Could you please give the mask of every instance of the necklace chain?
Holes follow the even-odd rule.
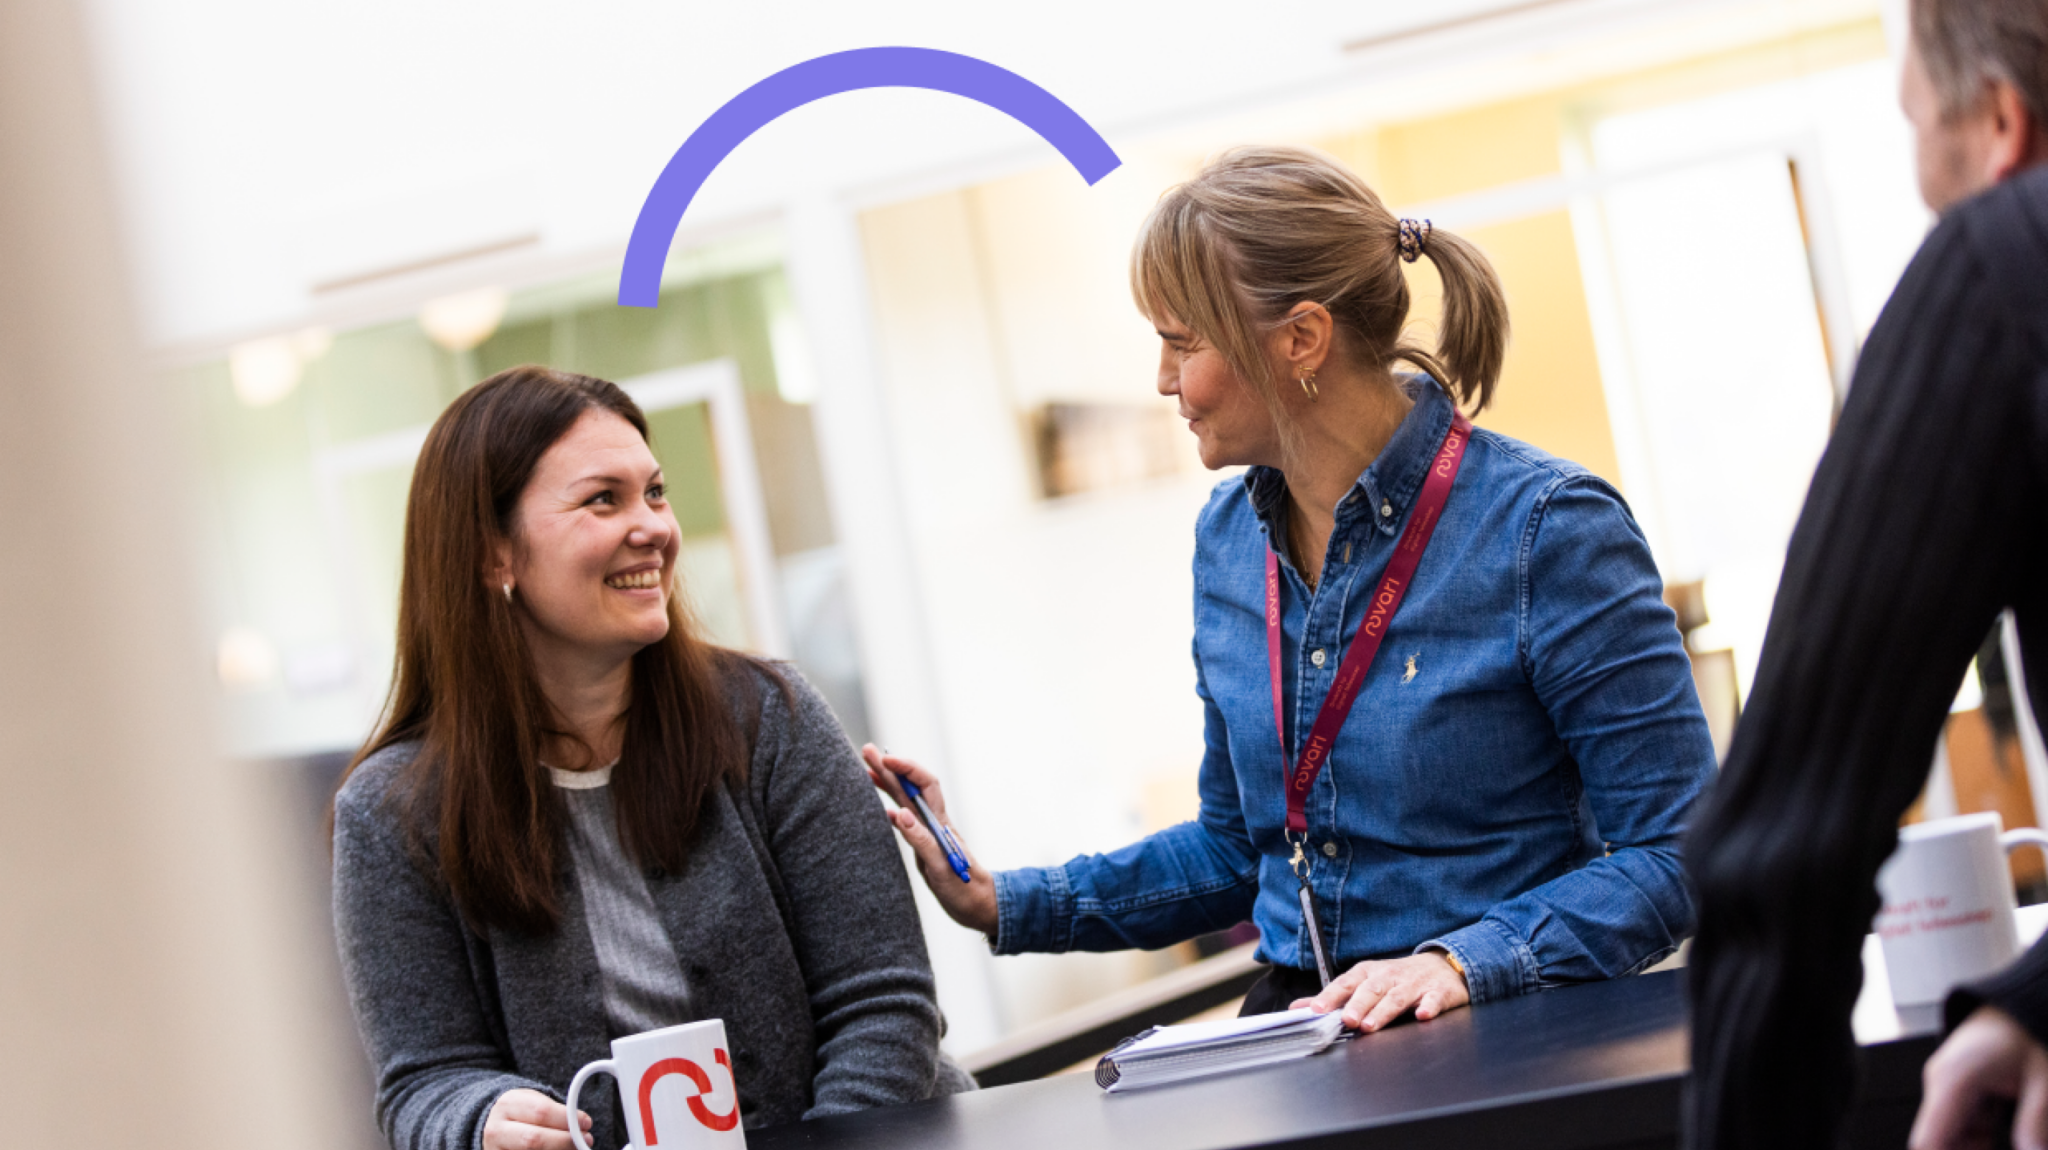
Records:
[[[1312,592],[1317,588],[1319,578],[1309,569],[1307,549],[1300,540],[1304,529],[1298,525],[1297,521],[1300,516],[1299,509],[1290,503],[1287,515],[1287,527],[1289,535],[1290,549],[1293,553],[1296,568]]]

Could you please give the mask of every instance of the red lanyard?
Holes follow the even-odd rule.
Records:
[[[1312,727],[1298,762],[1286,775],[1287,831],[1306,834],[1305,802],[1356,699],[1392,619],[1405,594],[1439,520],[1471,434],[1472,426],[1462,412],[1454,412],[1454,419],[1432,463],[1406,527]],[[1281,614],[1278,559],[1270,546],[1266,558],[1266,613],[1267,641],[1276,727],[1281,744],[1283,770],[1287,761],[1281,664]]]

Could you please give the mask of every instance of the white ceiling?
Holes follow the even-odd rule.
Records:
[[[1540,82],[1596,65],[1588,54],[1656,55],[1643,37],[1662,35],[1665,51],[1698,49],[1700,24],[1747,36],[1869,10],[1874,0],[1435,0],[1431,4],[1320,0],[1270,7],[1233,0],[1043,0],[1028,7],[933,2],[720,4],[611,0],[87,0],[148,341],[159,347],[217,348],[238,337],[346,314],[351,292],[314,292],[314,285],[529,236],[537,240],[501,258],[505,266],[579,265],[617,254],[654,176],[692,128],[729,97],[770,73],[824,52],[902,43],[965,52],[1018,72],[1059,96],[1121,148],[1213,146],[1213,137],[1259,124],[1268,136],[1337,116],[1352,124],[1476,100],[1504,84]],[[980,105],[933,92],[855,92],[797,110],[761,131],[721,166],[690,209],[685,236],[770,218],[792,198],[823,193],[865,202],[1045,161],[1051,150],[1023,127]],[[488,259],[433,275],[393,278],[382,290],[420,293],[489,270]],[[1346,45],[1422,27],[1423,34],[1347,51]]]

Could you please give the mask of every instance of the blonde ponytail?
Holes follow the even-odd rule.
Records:
[[[1436,266],[1442,285],[1442,310],[1437,349],[1432,353],[1406,343],[1396,344],[1388,358],[1414,364],[1441,382],[1474,413],[1487,407],[1499,379],[1510,329],[1504,290],[1496,273],[1478,248],[1460,237],[1432,229],[1420,252]]]

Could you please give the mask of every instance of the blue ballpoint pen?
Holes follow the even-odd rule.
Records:
[[[937,818],[925,800],[920,789],[906,777],[898,776],[898,781],[945,852],[950,866],[963,883],[971,883],[970,867],[963,850],[950,829]]]

